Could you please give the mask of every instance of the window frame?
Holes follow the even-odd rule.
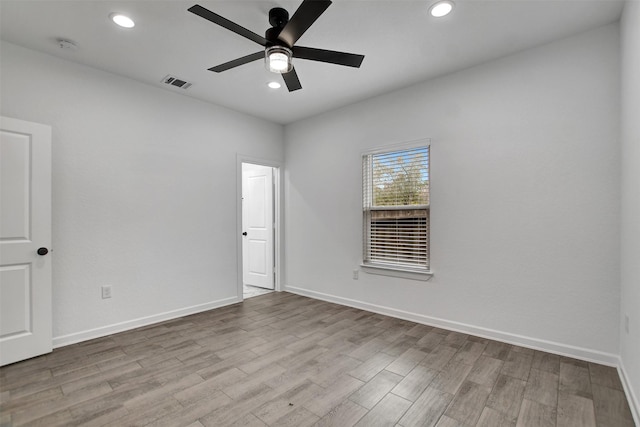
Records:
[[[431,140],[427,138],[398,144],[390,144],[363,152],[361,156],[362,171],[362,198],[361,202],[362,214],[362,249],[360,266],[367,273],[418,280],[427,280],[434,274],[431,267],[430,244],[430,225],[426,231],[426,235],[428,247],[427,254],[427,263],[429,267],[422,268],[417,266],[369,261],[366,258],[371,230],[371,223],[367,216],[367,212],[379,210],[427,210],[430,224],[431,180],[431,154],[430,150]],[[427,166],[429,171],[429,204],[401,206],[403,205],[379,206],[365,206],[365,197],[371,198],[371,183],[366,181],[370,174],[365,172],[365,161],[372,156],[421,148],[428,148]]]

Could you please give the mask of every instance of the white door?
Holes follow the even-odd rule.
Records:
[[[264,166],[244,163],[242,164],[243,234],[243,283],[264,288],[274,289],[274,237],[273,214],[274,207],[273,200],[273,168]]]
[[[51,255],[47,253],[51,244],[51,127],[3,117],[0,120],[0,366],[50,352],[52,348],[51,281]]]

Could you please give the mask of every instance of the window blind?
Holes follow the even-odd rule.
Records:
[[[377,265],[388,268],[430,270],[429,257],[429,146],[363,155],[363,258],[364,264]]]

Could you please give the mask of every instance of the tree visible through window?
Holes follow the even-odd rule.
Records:
[[[429,146],[370,154],[363,156],[363,196],[364,252],[363,260],[366,265],[407,270],[428,271],[430,267],[429,258]]]

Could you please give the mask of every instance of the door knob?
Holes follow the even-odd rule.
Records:
[[[42,247],[38,249],[37,252],[38,255],[43,256],[47,254],[49,252],[47,248],[43,247]]]
[[[242,233],[243,236],[247,236],[247,232],[246,231]]]

